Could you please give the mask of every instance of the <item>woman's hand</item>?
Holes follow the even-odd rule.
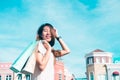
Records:
[[[55,38],[59,37],[58,32],[55,28],[53,29]]]
[[[51,51],[51,49],[52,49],[50,45],[46,40],[42,40],[42,42],[47,51]]]
[[[54,35],[57,40],[60,44],[62,48],[62,50],[55,51],[52,53],[54,53],[56,57],[65,55],[66,54],[70,53],[70,51],[68,47],[64,42],[61,37],[60,35],[59,37],[57,30],[55,29],[53,29],[54,33]]]

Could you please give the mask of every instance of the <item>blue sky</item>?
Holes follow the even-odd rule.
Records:
[[[0,55],[0,62],[13,62],[29,43],[35,39],[36,32],[39,26],[43,23],[49,22],[50,23],[56,28],[57,28],[59,35],[61,35],[63,39],[69,47],[71,51],[72,52],[68,55],[67,55],[62,58],[65,65],[69,70],[71,73],[75,74],[76,77],[85,77],[85,70],[86,72],[85,65],[85,54],[86,54],[96,49],[101,49],[101,50],[113,53],[114,58],[115,57],[120,56],[120,9],[120,0],[68,0],[54,0],[53,2],[50,0],[34,0],[36,1],[30,0],[2,0],[0,3]],[[58,43],[56,41],[56,46],[55,44],[54,48],[59,49],[60,47]]]

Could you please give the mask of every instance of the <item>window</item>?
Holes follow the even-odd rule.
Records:
[[[111,59],[109,57],[109,62],[107,63],[111,63]]]
[[[18,80],[22,80],[22,74],[18,74],[17,77],[18,75]]]
[[[93,57],[88,57],[87,60],[87,64],[92,64],[93,62]]]
[[[26,75],[26,80],[30,80],[30,75]]]
[[[0,74],[0,80],[2,80],[2,76]]]
[[[104,58],[102,58],[102,63],[106,63],[106,59]]]
[[[66,80],[66,76],[64,74],[64,80]]]
[[[120,80],[120,77],[118,72],[117,74],[113,74],[112,79],[113,80]]]
[[[94,76],[93,72],[90,72],[90,80],[94,80]]]
[[[89,64],[92,64],[93,62],[93,58],[89,58]]]
[[[100,58],[97,57],[96,59],[96,63],[100,63]]]
[[[7,75],[6,78],[6,80],[12,80],[12,76],[11,75]]]
[[[98,80],[107,80],[106,77],[106,75],[105,74],[101,74],[99,75],[98,76]]]
[[[62,80],[62,75],[63,74],[59,73],[59,80]]]
[[[113,76],[112,80],[120,80],[120,79],[119,75],[115,75],[117,76]]]

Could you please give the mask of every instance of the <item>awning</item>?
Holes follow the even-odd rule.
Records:
[[[118,71],[114,71],[113,74],[114,75],[119,75],[119,72]]]

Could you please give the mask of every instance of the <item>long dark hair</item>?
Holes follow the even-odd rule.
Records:
[[[48,26],[50,28],[51,36],[52,39],[51,40],[49,43],[51,46],[54,46],[55,42],[55,38],[53,30],[54,29],[52,25],[49,23],[46,23],[42,24],[39,28],[37,32],[39,39],[39,40],[43,40],[42,35],[43,30],[45,26]]]

